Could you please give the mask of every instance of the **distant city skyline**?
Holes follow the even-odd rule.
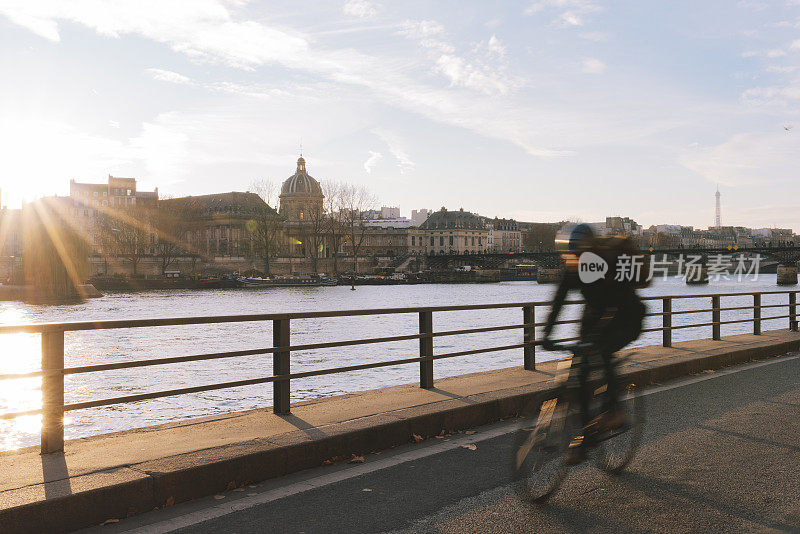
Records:
[[[613,215],[629,216],[644,226],[675,223],[704,229],[715,225],[714,193],[720,184],[724,226],[800,228],[800,127],[800,3],[792,0],[773,2],[644,2],[621,6],[597,0],[531,0],[491,5],[480,2],[383,2],[363,0],[324,1],[301,11],[290,1],[108,2],[77,0],[70,2],[3,2],[0,6],[0,63],[6,82],[0,86],[0,181],[4,204],[17,208],[25,198],[68,193],[69,181],[102,182],[108,174],[138,178],[142,188],[177,196],[246,189],[254,179],[270,179],[279,184],[291,175],[301,142],[312,176],[369,185],[384,205],[400,207],[403,213],[442,206],[525,221],[600,220]]]

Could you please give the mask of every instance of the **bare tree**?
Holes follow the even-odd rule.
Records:
[[[367,210],[376,203],[376,198],[365,185],[344,184],[341,191],[340,202],[340,212],[345,231],[344,242],[353,258],[353,270],[357,275],[358,269],[358,255],[364,240],[368,225]]]
[[[162,274],[192,247],[185,241],[189,230],[190,216],[187,203],[170,203],[168,208],[162,204],[156,209],[152,221],[156,237],[155,252],[160,261],[160,265]]]
[[[342,192],[344,187],[341,182],[332,180],[327,180],[322,183],[323,191],[325,195],[323,203],[324,216],[323,231],[327,240],[328,250],[333,256],[333,273],[335,276],[338,272],[338,253],[345,234],[345,227],[343,219],[341,215]]]
[[[253,237],[254,251],[257,257],[263,261],[265,275],[270,275],[270,260],[280,252],[281,246],[280,240],[283,228],[283,220],[272,206],[277,205],[278,195],[278,188],[274,181],[261,179],[253,181],[250,186],[249,191],[258,194],[266,204],[253,214],[254,225],[248,227]]]
[[[101,241],[112,255],[126,259],[130,263],[133,275],[137,275],[139,262],[144,255],[148,253],[149,244],[153,235],[151,224],[152,213],[149,209],[137,206],[130,206],[119,212],[106,211],[98,214],[97,225]]]
[[[303,242],[306,248],[307,253],[311,259],[314,273],[318,273],[318,261],[324,249],[327,221],[324,205],[313,202],[303,207],[303,212],[307,215],[306,224],[302,226],[303,236]]]

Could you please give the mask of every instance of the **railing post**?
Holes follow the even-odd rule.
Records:
[[[58,331],[48,331],[42,333],[42,419],[41,442],[41,453],[45,454],[64,451],[64,377],[63,373],[64,363],[64,331]]]
[[[523,323],[530,326],[526,326],[523,328],[524,356],[524,369],[526,370],[535,371],[535,345],[533,344],[535,341],[535,328],[533,325],[535,322],[535,306],[533,305],[523,307]]]
[[[796,302],[797,292],[789,292],[789,329],[792,331],[798,331],[798,324],[796,310]]]
[[[284,379],[273,382],[273,410],[275,414],[290,414],[290,383],[289,379]],[[275,319],[273,322],[273,347],[286,347],[290,346],[290,323],[289,319]],[[277,351],[273,353],[273,375],[277,376],[290,374],[290,351],[284,350],[282,351]]]
[[[672,341],[672,314],[671,316],[672,308],[671,304],[672,300],[671,297],[664,297],[662,300],[662,345],[665,347],[671,347]]]
[[[761,294],[753,294],[753,331],[754,335],[761,335]]]
[[[720,295],[714,295],[711,297],[712,309],[712,340],[721,340],[720,327],[721,316],[720,307]]]
[[[429,336],[425,336],[419,338],[420,352],[420,357],[424,359],[420,363],[420,387],[426,389],[433,389],[433,360],[429,358],[433,357],[433,337]],[[419,312],[419,330],[420,334],[433,334],[432,312],[428,311]]]

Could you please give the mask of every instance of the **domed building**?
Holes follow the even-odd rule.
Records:
[[[324,196],[320,183],[307,173],[305,160],[301,155],[298,159],[295,173],[283,182],[281,189],[279,214],[285,219],[284,227],[285,233],[289,242],[288,246],[290,254],[304,256],[310,255],[317,257],[323,245],[320,227],[324,212],[323,204]]]
[[[320,183],[307,173],[304,157],[300,156],[297,161],[297,168],[295,174],[286,179],[282,185],[279,197],[280,201],[280,214],[288,221],[302,221],[307,219],[311,210],[317,209],[322,211],[324,195]]]

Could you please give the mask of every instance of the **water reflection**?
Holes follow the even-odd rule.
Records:
[[[522,281],[496,284],[393,286],[363,286],[352,292],[348,287],[276,288],[258,290],[162,291],[112,294],[75,305],[47,306],[0,302],[0,323],[7,324],[96,319],[142,318],[370,308],[549,300],[554,287]],[[268,322],[74,332],[65,334],[65,365],[84,365],[272,346],[272,325]],[[66,376],[65,383],[67,403],[271,375],[272,355],[264,355]],[[108,407],[71,412],[65,422],[67,439],[182,419],[271,406],[271,383]],[[417,332],[417,314],[292,321],[292,344],[408,334]],[[418,381],[418,366],[404,365],[296,380],[292,384],[293,401]],[[419,342],[414,340],[292,353],[292,371],[302,371],[417,356]],[[0,335],[0,373],[21,373],[40,369],[40,337],[35,334]],[[434,313],[434,329],[445,330],[522,323],[522,310],[514,309]],[[485,370],[522,365],[521,349],[435,361],[436,378]],[[719,282],[703,287],[687,287],[680,279],[661,281],[643,293],[657,295],[778,290],[774,275],[761,276],[755,283]],[[41,380],[34,378],[0,382],[0,412],[36,409],[41,403]],[[522,342],[522,331],[501,331],[435,339],[436,354]],[[40,417],[34,416],[0,422],[0,451],[39,443]],[[710,336],[710,327],[674,330],[673,342]],[[708,308],[711,300],[707,298],[672,302],[674,311]],[[673,325],[709,321],[711,314],[674,316]],[[723,336],[753,331],[751,322],[722,326]],[[752,305],[752,296],[722,299],[723,307]],[[660,344],[661,332],[645,334],[637,345]],[[722,320],[751,317],[751,310],[723,312]],[[764,321],[763,330],[786,327],[788,320]],[[787,314],[785,308],[764,308],[763,317]],[[786,296],[764,296],[763,304],[786,302]],[[660,327],[660,317],[649,317],[645,327]],[[565,319],[577,317],[578,307],[567,307]],[[548,359],[558,355],[537,351],[537,360]],[[544,321],[546,309],[538,308],[537,321]],[[660,301],[650,303],[650,311],[660,311]],[[570,335],[569,324],[555,332]]]

